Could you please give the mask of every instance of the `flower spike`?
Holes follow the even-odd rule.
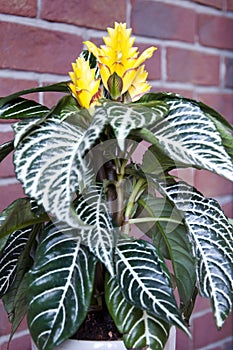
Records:
[[[103,37],[104,44],[99,48],[93,43],[89,41],[83,42],[86,44],[87,48],[97,59],[103,84],[110,94],[113,99],[117,99],[125,93],[129,94],[132,101],[134,101],[140,98],[141,94],[150,91],[150,85],[146,82],[147,74],[144,70],[144,66],[141,66],[144,61],[152,56],[156,48],[153,46],[147,49],[139,56],[138,48],[133,46],[135,40],[136,39],[130,36],[132,30],[126,28],[126,23],[116,23],[114,28],[108,28],[107,31],[109,36]],[[116,87],[112,86],[114,80],[119,85]],[[121,90],[118,89],[120,85]]]
[[[75,63],[72,63],[73,72],[69,73],[72,83],[69,83],[68,85],[73,95],[77,100],[80,106],[88,109],[91,105],[97,101],[99,96],[100,79],[95,79],[95,68],[90,69],[89,62],[82,57],[78,57]]]

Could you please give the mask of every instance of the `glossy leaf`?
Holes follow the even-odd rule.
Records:
[[[13,141],[10,141],[5,143],[1,145],[0,146],[0,163],[12,150],[13,152],[14,147],[13,145]]]
[[[59,220],[65,222],[74,227],[79,227],[84,225],[83,223],[75,213],[71,206],[71,201],[74,193],[77,189],[79,183],[80,188],[87,185],[90,181],[90,173],[87,163],[83,157],[85,150],[92,142],[93,133],[97,132],[98,128],[95,125],[89,132],[89,137],[84,138],[85,130],[77,126],[72,125],[66,122],[62,123],[54,117],[42,123],[29,133],[17,147],[15,153],[15,166],[17,177],[22,183],[26,194],[36,199],[38,203],[44,206],[45,210],[49,212]]]
[[[145,348],[149,350],[163,350],[169,334],[169,324],[165,322],[144,310],[139,309],[127,302],[123,295],[119,286],[115,279],[108,276],[106,277],[105,294],[106,302],[112,317],[120,333],[122,333],[124,342],[126,347],[135,349],[138,348]]]
[[[201,109],[198,105],[190,101],[183,99],[171,99],[166,101],[170,108],[168,115],[153,126],[151,130],[158,141],[162,146],[168,156],[176,161],[212,171],[229,179],[233,179],[233,167],[230,156],[229,156],[224,147],[222,138],[215,125],[212,121]]]
[[[95,265],[95,259],[85,246],[80,246],[80,240],[77,236],[75,241],[72,237],[61,232],[56,226],[49,224],[41,238],[35,259],[34,267],[29,273],[29,281],[28,296],[29,300],[28,317],[28,325],[34,341],[40,350],[51,350],[68,338],[76,331],[83,321],[88,310],[91,297],[94,277]],[[62,230],[66,232],[66,227]]]
[[[217,327],[221,328],[226,318],[232,309],[233,291],[233,239],[232,228],[228,220],[221,209],[218,203],[213,199],[208,199],[204,197],[197,191],[182,181],[181,183],[170,185],[161,184],[161,189],[175,205],[178,209],[184,212],[185,216],[185,221],[188,227],[190,240],[192,245],[193,253],[196,259],[196,268],[200,292],[202,296],[210,298],[216,322]]]
[[[32,100],[29,100],[21,98],[17,98],[17,99],[11,101],[5,104],[1,107],[0,108],[0,119],[21,119],[36,118],[40,118],[48,114],[49,110],[47,107],[40,104]],[[1,98],[0,101],[1,103]]]
[[[80,235],[82,240],[81,243],[87,246],[92,253],[103,263],[112,276],[114,274],[113,261],[113,249],[115,245],[116,241],[116,235],[108,210],[107,204],[104,200],[103,188],[99,186],[91,186],[83,195],[79,197],[75,204],[75,209],[78,214],[84,223],[90,226],[90,230],[81,230]]]
[[[183,222],[183,218],[176,208],[162,198],[147,197],[144,201],[140,201],[145,210],[148,214],[148,222],[140,225],[139,226],[145,234],[149,234],[153,238],[153,243],[163,256],[168,259],[171,259],[175,280],[179,293],[179,297],[181,302],[184,307],[187,306],[192,298],[196,282],[196,277],[194,261],[191,252],[191,246],[188,239],[188,232]],[[154,222],[151,220],[153,219],[157,220]]]
[[[156,107],[150,108],[144,106],[136,105],[138,104],[125,105],[115,102],[106,102],[99,108],[99,113],[103,114],[113,128],[114,132],[120,148],[123,150],[125,145],[125,140],[129,134],[132,130],[153,125],[157,121],[161,119],[168,111],[168,108],[166,104],[162,102],[156,105]]]
[[[49,85],[32,88],[19,91],[5,97],[0,98],[0,109],[5,105],[23,95],[24,95],[37,92],[61,92],[68,93],[69,91],[68,87],[67,85],[69,81],[64,81],[66,82],[61,82]]]
[[[160,257],[156,248],[147,242],[136,240],[126,239],[118,242],[116,250],[116,272],[117,280],[124,296],[128,302],[138,308],[146,311],[170,324],[174,324],[189,334],[188,331],[184,325],[176,303],[171,285],[171,279],[166,266]]]
[[[19,257],[26,245],[28,241],[30,235],[33,229],[34,228],[30,226],[23,229],[22,230],[18,230],[12,233],[9,237],[3,250],[0,255],[0,298],[6,293],[11,286],[14,281],[16,274],[16,269]]]
[[[3,238],[17,230],[22,229],[30,225],[43,222],[49,219],[44,210],[39,208],[36,203],[27,198],[21,198],[16,200],[3,211],[0,215],[0,238]],[[0,252],[1,250],[1,244],[0,246]]]

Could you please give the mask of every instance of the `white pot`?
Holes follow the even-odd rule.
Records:
[[[109,350],[107,349],[114,350],[126,350],[123,341],[96,341],[76,340],[71,339],[66,341],[59,346],[53,349],[56,350]],[[176,332],[175,327],[172,327],[170,333],[168,341],[165,346],[164,350],[175,350],[176,348]],[[32,350],[37,350],[37,349],[34,343],[32,343]]]

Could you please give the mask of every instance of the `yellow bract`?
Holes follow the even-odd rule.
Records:
[[[77,100],[80,106],[85,108],[89,108],[91,104],[96,102],[96,97],[97,97],[100,84],[100,79],[95,79],[95,68],[91,69],[88,62],[82,57],[78,57],[75,63],[72,63],[73,72],[68,73],[71,77],[72,83],[67,84],[71,90],[73,95]]]
[[[111,86],[109,86],[109,79],[114,73],[122,79],[122,87],[119,93],[121,95],[128,91],[132,100],[138,99],[141,95],[149,90],[150,86],[146,81],[147,73],[141,65],[145,60],[151,57],[156,49],[154,46],[147,49],[139,56],[138,48],[133,46],[135,38],[130,37],[131,33],[131,29],[127,29],[125,23],[119,23],[115,22],[115,28],[107,28],[109,37],[103,37],[105,45],[103,45],[99,48],[93,43],[89,41],[85,42],[88,50],[97,58],[100,70],[100,74],[105,88],[111,93]]]

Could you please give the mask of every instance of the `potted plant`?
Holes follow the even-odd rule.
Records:
[[[38,349],[50,350],[77,334],[77,338],[82,339],[82,334],[97,330],[98,339],[104,339],[103,331],[109,339],[122,338],[126,349],[164,349],[171,326],[179,327],[190,336],[188,325],[197,294],[210,299],[217,328],[221,328],[232,308],[233,254],[232,225],[221,209],[216,200],[204,197],[198,190],[178,177],[174,170],[181,168],[205,169],[233,180],[231,125],[217,112],[203,103],[172,93],[149,93],[150,88],[143,62],[152,56],[155,47],[148,48],[140,56],[126,24],[116,23],[114,28],[108,28],[108,36],[104,37],[105,44],[99,48],[89,41],[85,43],[87,47],[73,65],[71,81],[22,91],[0,99],[0,118],[18,120],[14,125],[14,139],[0,147],[0,160],[13,150],[15,172],[25,191],[25,197],[15,201],[0,214],[0,294],[12,325],[12,335],[26,314],[31,335]],[[65,95],[52,109],[20,96],[34,91],[63,91]],[[108,329],[101,329],[102,322],[107,320]],[[139,162],[137,153],[143,149],[143,154]]]

